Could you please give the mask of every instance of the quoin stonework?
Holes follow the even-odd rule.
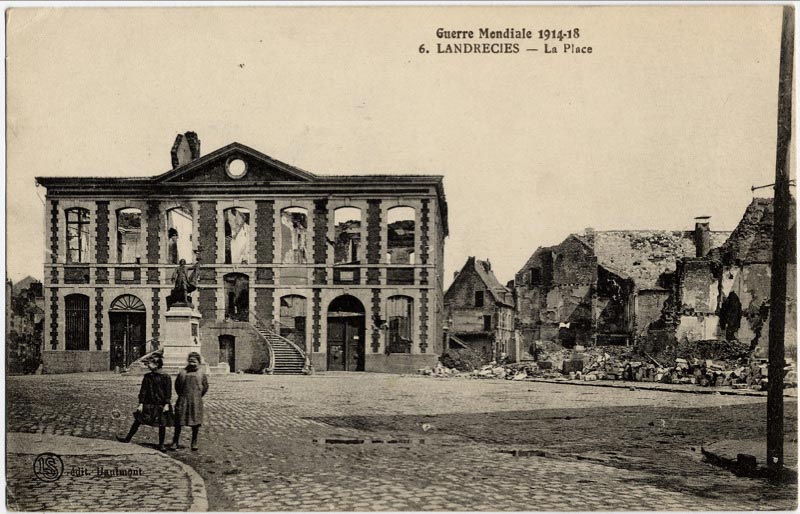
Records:
[[[98,371],[125,367],[157,347],[163,337],[173,272],[182,259],[190,272],[199,259],[193,303],[202,316],[199,334],[203,357],[211,367],[226,364],[231,371],[277,370],[298,371],[286,362],[321,370],[405,372],[435,365],[442,348],[443,276],[444,241],[448,234],[447,208],[441,176],[411,175],[316,175],[279,161],[236,142],[202,156],[196,133],[179,134],[171,150],[173,170],[148,178],[38,177],[37,184],[46,187],[45,308],[43,359],[45,373]]]

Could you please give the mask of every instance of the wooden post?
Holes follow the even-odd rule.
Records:
[[[788,240],[788,229],[790,202],[788,163],[791,139],[794,29],[794,6],[784,6],[783,11],[780,58],[777,137],[776,173],[775,177],[773,243],[771,274],[768,381],[769,385],[767,409],[767,466],[773,474],[779,474],[783,467],[784,418],[783,391],[784,346],[786,307]]]

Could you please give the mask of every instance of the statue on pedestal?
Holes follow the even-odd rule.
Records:
[[[198,256],[190,274],[188,276],[185,267],[186,263],[185,259],[181,259],[172,276],[173,287],[170,294],[167,298],[167,309],[174,307],[193,307],[189,294],[196,290],[197,282],[197,272],[199,268],[200,260]]]

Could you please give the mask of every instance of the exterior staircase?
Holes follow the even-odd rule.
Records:
[[[270,366],[271,374],[280,375],[293,375],[308,374],[309,372],[306,356],[302,350],[295,344],[291,341],[279,335],[275,330],[267,327],[264,323],[257,321],[254,325],[255,328],[268,344],[270,356]]]

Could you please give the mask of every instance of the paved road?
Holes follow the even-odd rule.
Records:
[[[242,375],[212,376],[200,452],[180,451],[173,455],[194,468],[205,478],[211,510],[675,510],[794,509],[797,488],[775,487],[757,480],[738,478],[700,461],[699,445],[718,439],[757,437],[763,430],[764,398],[688,394],[511,381],[455,379],[369,374],[326,373],[308,377]],[[127,429],[140,378],[100,374],[8,378],[8,418],[10,430],[108,438]],[[156,435],[142,428],[135,442],[151,441]],[[786,412],[795,420],[797,407],[790,402]],[[123,419],[114,420],[113,411],[123,412]]]

